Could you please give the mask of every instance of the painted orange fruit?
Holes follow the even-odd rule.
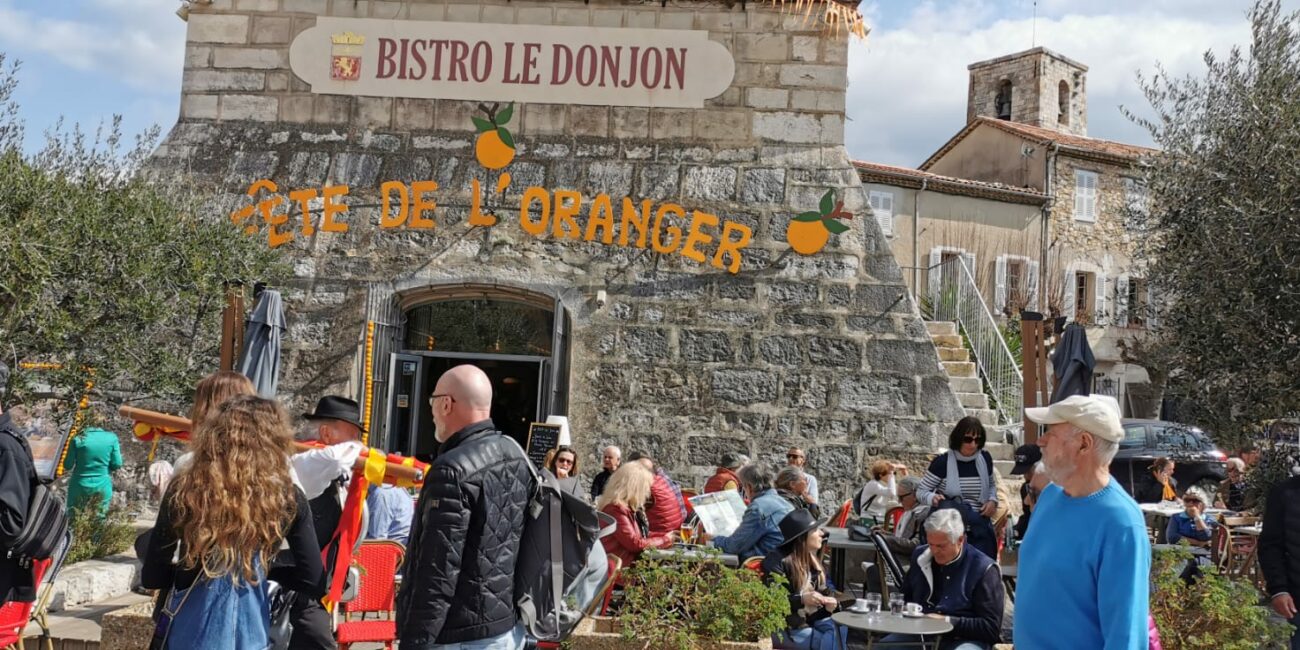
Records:
[[[478,162],[484,167],[491,170],[499,170],[510,164],[515,156],[515,149],[505,144],[497,129],[478,134],[476,142],[475,151]]]
[[[823,224],[821,220],[813,221],[799,221],[791,220],[788,225],[786,233],[787,240],[794,251],[803,255],[811,255],[821,250],[827,243],[831,233]]]

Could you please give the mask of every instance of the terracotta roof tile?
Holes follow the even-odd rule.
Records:
[[[1135,161],[1143,156],[1158,153],[1157,149],[1113,141],[1070,134],[1040,127],[982,116],[970,122],[965,127],[920,165],[921,170],[927,169],[937,161],[976,128],[986,125],[1029,140],[1041,143],[1053,143],[1059,146],[1062,151],[1085,157],[1101,158],[1116,161]]]
[[[1000,183],[973,180],[941,175],[917,169],[863,161],[852,161],[864,181],[873,178],[892,183],[903,181],[897,184],[919,190],[924,180],[927,189],[939,192],[1020,203],[1035,204],[1044,202],[1047,198],[1043,193],[1031,188],[1014,187]]]

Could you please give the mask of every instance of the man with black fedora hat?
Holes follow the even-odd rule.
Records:
[[[341,396],[325,396],[319,400],[314,410],[301,416],[312,425],[307,427],[306,438],[320,441],[325,446],[295,454],[292,458],[292,464],[311,507],[316,534],[323,551],[330,545],[342,517],[345,489],[356,460],[365,449],[360,440],[363,430],[358,402]],[[293,650],[311,650],[337,647],[332,631],[331,617],[317,599],[299,597],[295,600],[291,614],[293,632],[289,647]],[[334,564],[327,562],[327,570]]]

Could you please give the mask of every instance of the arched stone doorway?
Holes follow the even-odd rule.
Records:
[[[397,299],[402,316],[397,348],[390,361],[386,446],[389,450],[428,458],[437,448],[429,402],[438,378],[451,367],[467,363],[481,367],[493,382],[494,396],[492,418],[500,430],[526,445],[530,423],[567,412],[570,319],[560,300],[549,295],[502,285],[458,284],[425,287],[401,293]]]

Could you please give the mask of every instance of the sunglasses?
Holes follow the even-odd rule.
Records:
[[[556,464],[573,464],[574,460],[567,458],[560,458],[556,460]]]
[[[789,459],[801,459],[805,457],[803,455],[795,454],[788,454],[787,457]]]
[[[982,438],[975,436],[966,436],[962,439],[966,443],[970,443],[974,442],[977,443],[982,442]]]

